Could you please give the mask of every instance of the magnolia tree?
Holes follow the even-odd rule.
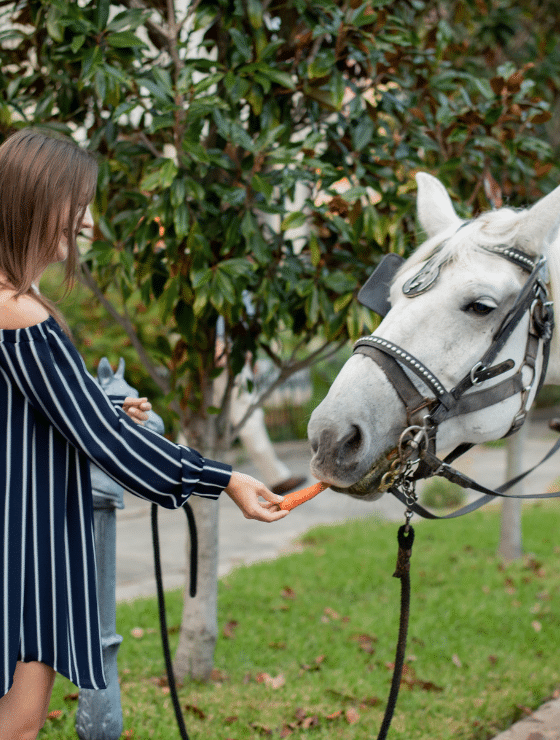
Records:
[[[530,202],[557,177],[545,129],[558,80],[542,71],[557,37],[551,32],[541,44],[521,6],[480,0],[476,3],[396,0],[197,0],[188,6],[178,0],[130,0],[75,3],[71,0],[1,0],[0,132],[3,138],[15,128],[35,123],[70,135],[99,155],[100,175],[95,205],[95,238],[83,261],[83,278],[137,352],[147,378],[173,412],[176,426],[199,451],[219,458],[237,432],[228,422],[229,397],[248,352],[268,356],[278,368],[278,383],[372,327],[372,318],[354,301],[359,286],[385,251],[405,252],[414,245],[413,172],[423,168],[443,178],[466,216],[505,197],[511,204]],[[179,673],[206,679],[211,672],[216,631],[216,505],[194,501],[202,546],[202,579],[197,600],[186,599],[177,664]],[[90,323],[80,347],[91,367],[103,341]],[[222,318],[228,342],[224,368],[216,356],[216,323]],[[228,375],[224,398],[214,399],[212,381],[221,371]],[[509,17],[517,31],[501,29]]]

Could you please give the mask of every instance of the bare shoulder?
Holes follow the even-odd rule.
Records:
[[[30,296],[19,296],[18,298],[10,297],[8,291],[0,291],[0,329],[15,329],[26,328],[41,323],[49,318],[49,313],[44,307]]]

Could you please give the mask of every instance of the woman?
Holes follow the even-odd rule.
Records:
[[[55,307],[34,289],[44,269],[53,262],[66,260],[66,281],[71,285],[78,258],[76,236],[82,228],[91,225],[88,205],[94,197],[98,167],[92,156],[66,139],[54,138],[34,129],[23,129],[0,145],[0,533],[0,640],[2,660],[0,702],[0,737],[4,740],[35,738],[45,719],[56,671],[83,688],[105,688],[97,607],[93,542],[93,517],[89,465],[91,460],[128,491],[171,509],[183,505],[191,494],[216,499],[224,489],[247,517],[270,522],[286,516],[273,505],[283,500],[254,479],[231,470],[229,466],[203,458],[193,450],[173,443],[129,420],[142,421],[149,406],[144,399],[127,399],[123,409],[116,409],[92,378],[62,328],[64,322]]]

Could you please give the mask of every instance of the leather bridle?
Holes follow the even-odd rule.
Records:
[[[416,500],[414,488],[416,480],[437,475],[461,475],[448,464],[473,445],[462,444],[442,461],[436,455],[437,430],[440,424],[449,419],[489,407],[516,395],[521,395],[520,407],[505,437],[517,431],[525,421],[534,393],[543,383],[547,368],[553,327],[553,313],[546,283],[546,258],[535,258],[517,249],[501,245],[490,250],[517,265],[529,274],[512,307],[495,333],[488,349],[465,376],[450,390],[419,360],[402,348],[388,340],[374,335],[362,338],[354,344],[354,353],[362,354],[373,360],[384,373],[405,407],[408,425],[401,435],[398,446],[389,456],[393,460],[390,470],[382,479],[381,490],[400,488],[409,509]],[[497,357],[520,322],[528,313],[530,318],[524,357],[517,371],[490,387],[483,387],[487,382],[513,369],[516,363],[510,359],[494,364]],[[435,266],[432,258],[426,262],[419,273],[405,283],[402,291],[410,297],[428,290],[438,278],[441,265]],[[388,303],[387,295],[380,299],[374,273],[368,281],[371,300],[362,300],[366,305]],[[382,290],[387,292],[391,280],[386,269],[382,276]],[[528,368],[531,374],[530,383],[524,383],[522,375]],[[420,392],[416,378],[429,393]],[[539,353],[542,359],[540,371],[537,375]]]

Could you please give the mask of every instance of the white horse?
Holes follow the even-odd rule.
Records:
[[[392,277],[389,295],[390,309],[373,335],[373,343],[385,353],[384,343],[393,351],[399,367],[424,397],[433,398],[439,386],[447,401],[465,378],[460,399],[462,410],[448,414],[440,405],[437,432],[437,449],[450,449],[462,443],[478,443],[502,437],[522,421],[537,392],[543,360],[543,342],[539,340],[533,363],[526,359],[528,333],[534,329],[535,318],[529,307],[488,366],[481,362],[513,308],[518,306],[519,293],[530,278],[536,286],[535,266],[541,255],[545,256],[553,295],[560,285],[560,186],[529,209],[519,211],[505,208],[488,212],[471,221],[460,220],[442,183],[431,175],[418,173],[418,219],[428,238]],[[384,483],[402,431],[411,425],[403,401],[390,379],[391,371],[384,370],[368,356],[356,352],[345,364],[322,403],[313,411],[307,431],[314,455],[310,465],[313,475],[341,492],[371,500],[379,497],[387,489]],[[501,400],[479,395],[487,405],[480,409],[473,395],[499,385],[517,375],[517,391],[511,387]],[[553,333],[547,383],[559,383],[558,334]],[[412,362],[401,362],[399,355],[412,357]]]

